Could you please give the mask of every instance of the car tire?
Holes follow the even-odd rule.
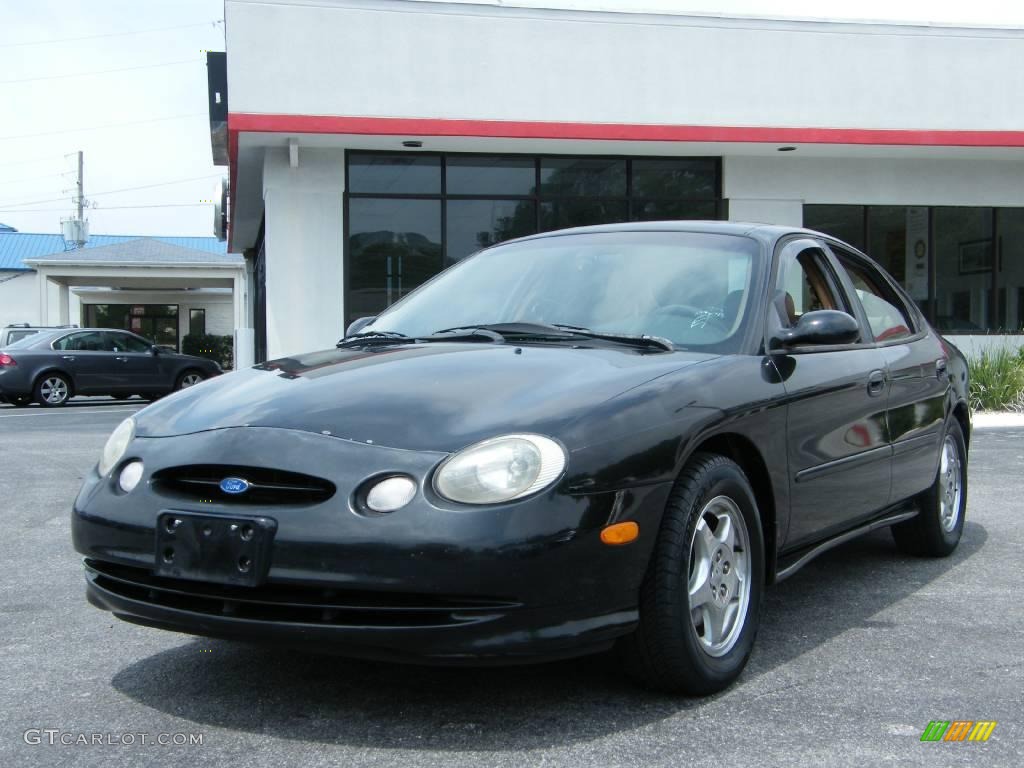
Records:
[[[638,628],[619,643],[627,673],[644,686],[666,692],[700,696],[721,691],[737,678],[749,658],[759,624],[764,588],[764,549],[762,527],[754,493],[740,466],[724,456],[698,452],[682,471],[671,492],[640,593]]]
[[[201,371],[193,369],[188,369],[181,374],[176,381],[175,390],[180,390],[188,388],[202,382],[207,378]]]
[[[965,521],[967,494],[967,449],[962,429],[955,418],[951,418],[948,423],[942,441],[936,478],[932,486],[918,497],[919,515],[891,528],[897,546],[903,553],[925,557],[944,557],[950,555],[957,547],[961,538]]]
[[[70,398],[72,390],[70,381],[66,375],[52,372],[41,375],[36,383],[34,390],[34,400],[44,407],[63,407]]]

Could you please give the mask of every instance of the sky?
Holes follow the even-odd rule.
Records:
[[[60,232],[60,219],[74,213],[71,201],[77,150],[85,153],[85,188],[91,232],[107,234],[203,236],[212,234],[212,207],[209,203],[215,183],[227,170],[212,165],[208,122],[205,50],[224,50],[223,0],[0,0],[0,221],[26,232]],[[928,0],[569,0],[578,7],[607,8],[797,18],[827,18],[949,24],[1024,26],[1024,3],[1013,0]],[[476,0],[493,4],[560,5],[559,0]]]

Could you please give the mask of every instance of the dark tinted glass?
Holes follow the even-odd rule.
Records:
[[[448,194],[487,195],[503,196],[510,195],[532,195],[536,184],[536,161],[531,157],[506,157],[494,156],[480,157],[448,156],[446,163],[446,190]]]
[[[352,198],[349,202],[349,256],[350,260],[349,297],[346,313],[349,319],[376,314],[442,269],[441,222],[441,201],[437,200]]]
[[[635,159],[632,165],[632,196],[637,197],[663,197],[712,198],[716,197],[716,163],[712,160]]]
[[[996,311],[991,290],[994,261],[993,215],[992,208],[937,207],[933,209],[933,225],[936,274],[936,319],[938,327],[953,330],[990,330],[996,327]]]
[[[628,205],[626,201],[584,199],[580,200],[561,200],[542,202],[540,215],[541,232],[571,227],[623,222],[628,220]]]
[[[624,196],[626,192],[626,160],[593,158],[541,158],[541,195],[580,197],[586,196],[597,197]]]
[[[1008,331],[1019,332],[1024,328],[1024,271],[1024,208],[1002,208],[997,210],[998,239],[1000,250],[998,278],[1000,283],[999,296],[1001,300],[997,317],[997,327]]]
[[[447,204],[446,226],[447,230],[447,262],[454,262],[480,249],[502,241],[534,233],[536,229],[535,205],[533,201],[477,200],[449,200]]]
[[[189,332],[194,335],[206,335],[206,314],[205,309],[190,309]]]
[[[349,159],[348,191],[354,193],[400,194],[439,194],[441,190],[441,174],[440,157],[434,156],[409,154],[391,155],[351,155]]]
[[[864,235],[864,207],[856,205],[814,205],[804,205],[803,214],[805,227],[828,234],[842,240],[860,250],[865,250]]]
[[[714,219],[718,218],[717,202],[713,200],[705,201],[671,200],[633,200],[633,219],[637,221],[648,221]]]

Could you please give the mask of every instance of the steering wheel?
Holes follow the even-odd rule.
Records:
[[[691,322],[699,319],[703,322],[694,327],[702,327],[710,325],[723,332],[727,332],[730,326],[725,319],[716,315],[712,312],[692,305],[679,303],[659,306],[655,310],[655,314],[674,315],[692,318]]]

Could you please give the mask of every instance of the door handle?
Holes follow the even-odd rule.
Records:
[[[62,355],[62,359],[68,361],[73,361],[75,360],[75,356],[69,355]]]
[[[879,396],[884,392],[886,379],[884,371],[876,370],[869,373],[867,388],[869,396]]]
[[[942,380],[948,376],[947,365],[947,361],[945,358],[941,358],[935,361],[935,374],[937,379]]]

